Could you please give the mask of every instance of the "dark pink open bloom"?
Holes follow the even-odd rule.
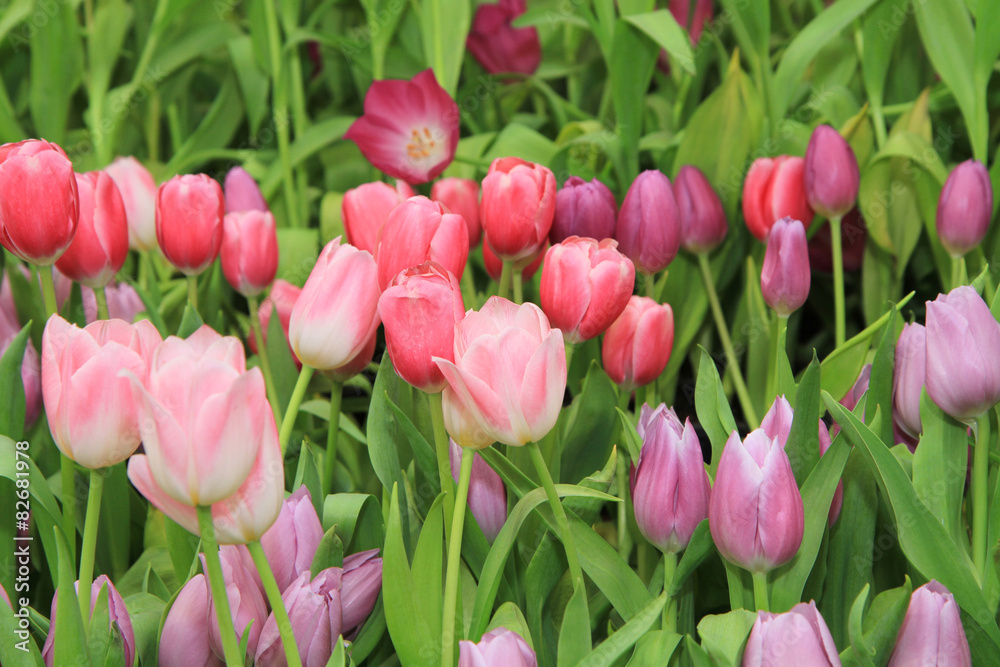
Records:
[[[386,80],[373,82],[365,98],[363,115],[355,121],[344,136],[356,143],[363,154],[375,167],[387,174],[413,184],[424,183],[438,176],[454,158],[459,136],[459,108],[447,92],[438,83],[431,69],[427,69],[410,80]]]
[[[526,11],[526,0],[502,0],[495,4],[482,4],[477,8],[467,42],[468,49],[480,64],[491,74],[503,72],[516,72],[530,75],[536,71],[541,61],[541,45],[536,27],[515,28],[511,25],[514,20]]]

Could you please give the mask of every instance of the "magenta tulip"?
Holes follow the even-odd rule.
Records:
[[[806,153],[803,178],[803,184],[810,207],[815,211],[828,218],[842,217],[854,207],[857,199],[860,179],[857,160],[852,148],[836,129],[828,125],[820,125],[815,128],[811,136]]]
[[[219,254],[223,238],[224,198],[222,189],[216,181],[204,174],[187,174],[174,177],[159,187],[156,203],[156,235],[161,250],[169,262],[186,275],[197,275],[210,265]]]
[[[953,258],[961,257],[980,244],[987,232],[993,212],[993,192],[989,173],[983,164],[974,160],[968,160],[955,167],[947,179],[940,195],[936,217],[936,225],[939,238],[942,244]]]
[[[950,591],[936,580],[932,580],[913,591],[908,608],[898,635],[894,651],[888,663],[889,667],[907,667],[913,665],[933,665],[953,667],[971,667],[972,663],[970,648],[962,623],[959,607]]]
[[[926,328],[918,323],[909,323],[904,325],[896,344],[893,384],[893,403],[895,420],[906,433],[913,437],[918,437],[922,432],[922,422],[920,412],[920,400],[926,377]]]
[[[761,289],[765,302],[782,317],[787,317],[804,304],[809,294],[811,280],[805,229],[800,221],[789,218],[784,218],[775,223],[771,229],[761,270]]]
[[[261,538],[261,545],[274,574],[279,590],[283,591],[304,572],[309,571],[318,546],[324,534],[320,520],[313,505],[309,490],[304,485],[284,501],[276,521]]]
[[[701,170],[691,165],[684,165],[680,169],[673,183],[673,192],[678,208],[681,227],[681,245],[688,251],[696,254],[709,252],[723,242],[729,230],[727,221],[720,198]]]
[[[399,180],[395,188],[385,182],[377,181],[363,184],[347,191],[344,195],[341,206],[341,215],[346,237],[350,244],[375,256],[377,248],[379,233],[392,210],[402,202],[415,195],[409,185]]]
[[[256,211],[263,212],[270,211],[255,179],[242,167],[236,166],[227,173],[224,183],[225,213]]]
[[[669,304],[660,304],[648,297],[632,296],[623,312],[608,329],[604,337],[602,347],[602,360],[604,368],[612,380],[629,391],[655,381],[664,370],[670,358],[674,335],[673,312]]]
[[[534,26],[516,28],[511,25],[514,20],[526,11],[526,0],[500,0],[496,3],[486,3],[478,5],[467,40],[467,47],[469,51],[485,70],[491,74],[510,72],[533,74],[537,69],[541,61],[541,46],[537,30]]]
[[[138,251],[148,251],[157,247],[156,228],[156,208],[157,186],[151,174],[139,161],[132,157],[119,157],[103,170],[115,181],[124,204],[128,226],[129,246]]]
[[[479,454],[475,452],[469,485],[468,498],[469,509],[489,543],[493,543],[507,519],[507,496],[505,487],[500,477],[482,458]],[[453,439],[449,441],[449,456],[452,476],[457,485],[459,478],[462,449]]]
[[[444,205],[448,211],[462,216],[466,223],[468,231],[470,249],[478,245],[481,239],[482,232],[479,209],[479,182],[473,179],[445,178],[434,182],[431,191],[431,199]]]
[[[135,635],[128,610],[123,599],[107,575],[100,575],[92,583],[90,601],[91,619],[102,588],[107,587],[107,600],[108,626],[111,642],[121,642],[120,648],[124,658],[123,664],[132,666],[137,651]],[[58,591],[53,598],[50,617],[49,631],[42,650],[42,656],[47,667],[53,667],[54,662],[55,648]],[[79,592],[79,580],[75,584],[76,591]]]
[[[552,226],[556,207],[556,181],[553,173],[546,167],[514,157],[506,157],[495,159],[482,183],[482,198],[480,206],[480,217],[487,244],[500,259],[513,262],[516,268],[522,268],[533,260],[545,244]]]
[[[498,627],[483,635],[478,643],[466,640],[459,641],[459,667],[537,667],[538,663],[535,653],[523,638],[518,634],[504,627]]]
[[[114,181],[105,172],[91,172],[76,175],[79,204],[79,221],[76,233],[71,244],[56,262],[56,267],[65,275],[75,281],[92,288],[99,288],[108,284],[124,264],[128,254],[128,229],[124,204]]]
[[[278,265],[278,243],[274,218],[270,212],[250,210],[248,211],[227,213],[224,219],[224,229],[221,250],[221,263],[223,272],[227,280],[234,290],[247,297],[255,297],[265,290],[275,278]]]
[[[222,667],[226,664],[214,652],[209,641],[209,631],[210,623],[216,622],[214,615],[209,617],[209,600],[210,594],[205,575],[199,573],[190,579],[176,596],[164,622],[159,641],[158,666],[163,667]]]
[[[655,274],[668,266],[674,259],[679,249],[681,240],[681,227],[680,214],[669,179],[661,171],[647,170],[640,174],[630,186],[618,215],[615,234],[621,252],[632,260],[638,270],[646,274]]]
[[[384,291],[400,272],[428,261],[436,262],[460,279],[465,268],[469,249],[468,228],[463,218],[455,213],[449,213],[441,204],[421,196],[409,199],[397,206],[388,216],[379,235],[377,260],[379,288]]]
[[[814,601],[799,603],[786,613],[776,614],[765,611],[759,611],[746,645],[741,667],[773,667],[778,665],[795,664],[808,665],[812,667],[840,667],[841,660],[831,634]]]
[[[556,193],[556,203],[554,220],[550,233],[550,241],[555,244],[563,241],[572,236],[591,238],[597,240],[614,237],[618,207],[614,196],[609,188],[596,178],[588,182],[577,176],[571,176]]]
[[[752,164],[744,182],[742,207],[747,227],[758,240],[765,241],[773,225],[782,218],[789,217],[801,221],[807,229],[815,216],[806,197],[804,182],[805,162],[801,157],[783,155],[773,158],[759,158]]]

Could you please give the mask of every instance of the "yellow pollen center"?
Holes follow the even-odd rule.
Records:
[[[436,144],[429,129],[425,127],[421,129],[412,129],[410,140],[406,146],[408,155],[414,159],[422,159],[430,157],[434,151]]]

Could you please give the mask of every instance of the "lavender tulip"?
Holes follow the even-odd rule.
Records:
[[[781,316],[786,317],[803,305],[809,294],[810,288],[810,272],[808,254],[808,247],[804,225],[799,221],[786,217],[774,223],[769,235],[761,272],[761,289],[766,303]]]
[[[224,186],[225,209],[227,213],[233,212],[256,211],[267,212],[269,208],[254,178],[246,170],[238,166],[231,169],[226,176]]]
[[[857,160],[851,147],[838,131],[828,125],[820,125],[813,131],[805,157],[804,184],[807,198],[812,209],[829,218],[840,217],[847,213],[854,205],[858,194],[860,178]]]
[[[972,667],[970,648],[961,621],[959,608],[949,590],[934,579],[913,592],[897,639],[895,648],[888,664],[889,667],[904,667],[912,665],[938,665],[952,667]]]
[[[942,245],[955,258],[962,257],[981,242],[987,233],[993,210],[993,193],[989,174],[984,165],[974,160],[968,160],[956,166],[946,181],[940,196],[936,216],[937,231]]]
[[[917,437],[923,432],[920,412],[920,400],[926,377],[926,328],[916,322],[904,325],[896,344],[893,386],[893,404],[895,421],[909,436]]]
[[[219,551],[223,577],[237,640],[242,637],[246,628],[250,627],[248,638],[248,652],[253,655],[256,650],[264,621],[267,617],[267,606],[258,574],[246,547],[242,545],[223,545]],[[214,605],[214,599],[209,594],[208,623],[210,644],[216,655],[222,657],[224,653],[220,630]]]
[[[459,667],[537,667],[537,659],[535,653],[520,635],[503,627],[499,627],[483,635],[479,643],[464,640],[459,642]]]
[[[556,244],[572,236],[586,237],[600,241],[614,236],[616,219],[618,211],[617,203],[610,189],[596,178],[589,182],[577,176],[571,176],[556,194],[555,216],[549,236],[551,243]]]
[[[673,183],[673,191],[679,210],[681,226],[681,244],[688,251],[694,253],[708,253],[723,242],[728,232],[728,224],[720,199],[705,175],[696,167],[685,164],[679,171]]]
[[[786,613],[775,614],[760,610],[748,639],[742,662],[742,667],[774,667],[780,665],[797,664],[812,667],[840,667],[841,661],[830,631],[813,601],[806,603],[799,603]]]
[[[176,597],[164,623],[159,643],[158,663],[160,667],[222,667],[225,663],[212,650],[209,637],[209,624],[216,619],[209,616],[209,591],[205,576],[199,573],[187,582]]]
[[[93,614],[100,592],[106,585],[108,589],[107,606],[109,618],[109,633],[120,636],[122,643],[121,647],[124,658],[124,664],[132,666],[136,652],[136,642],[130,617],[123,599],[107,576],[101,575],[93,581],[91,588],[90,609],[91,615]],[[53,598],[51,610],[49,631],[41,654],[47,666],[52,667],[55,653],[55,646],[58,590]],[[79,581],[75,585],[79,590]]]
[[[274,574],[279,590],[283,591],[299,576],[304,572],[309,571],[318,546],[324,534],[320,519],[312,503],[308,489],[303,485],[297,491],[284,501],[277,520],[261,538],[261,545]]]
[[[615,230],[615,237],[619,244],[619,251],[634,262],[637,270],[647,274],[654,274],[667,267],[673,260],[679,249],[681,237],[680,213],[668,178],[658,170],[648,170],[640,174],[630,186],[620,209]]]
[[[507,499],[505,486],[499,476],[482,458],[479,454],[475,453],[469,485],[468,500],[469,508],[488,541],[492,544],[507,519]],[[462,448],[453,440],[449,440],[449,457],[453,479],[458,483],[462,452]]]

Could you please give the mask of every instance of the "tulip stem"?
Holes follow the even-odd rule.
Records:
[[[437,460],[441,493],[445,494],[443,500],[445,522],[446,540],[450,538],[451,527],[448,522],[453,515],[455,500],[455,493],[452,487],[452,480],[449,437],[444,425],[443,412],[442,393],[428,394],[434,438],[435,450]]]
[[[672,632],[676,632],[677,618],[677,603],[670,591],[672,587],[675,575],[677,563],[677,554],[674,552],[666,552],[664,555],[664,592],[667,597],[666,603],[663,612],[663,629]]]
[[[843,262],[842,254],[841,216],[833,216],[829,220],[832,250],[835,317],[835,343],[838,348],[843,345],[846,339]]]
[[[981,583],[985,583],[985,576],[987,557],[988,518],[987,513],[990,431],[990,416],[988,412],[978,419],[976,434],[976,444],[974,452],[972,488],[973,514],[973,554],[974,564]]]
[[[259,541],[247,543],[247,547],[259,573],[269,602],[275,617],[287,661],[289,667],[301,667],[301,660],[289,617],[279,590],[275,577]]]
[[[706,291],[708,295],[717,330],[724,349],[728,367],[732,374],[733,382],[744,416],[752,429],[756,429],[760,424],[750,398],[738,361],[714,284],[708,260],[705,254],[698,254],[698,259]]]
[[[97,309],[97,320],[109,320],[110,316],[108,306],[105,287],[100,287],[93,290],[95,297]]]
[[[767,586],[767,572],[752,572],[754,598],[755,606],[757,611],[769,611],[769,606]]]
[[[542,454],[536,442],[531,442],[526,445],[538,475],[542,483],[556,519],[566,556],[569,569],[575,590],[584,591],[584,581],[574,540],[567,517]]]
[[[198,311],[198,292],[197,275],[189,275],[187,278],[188,301],[192,309],[197,313]]]
[[[284,415],[279,433],[279,441],[283,455],[287,448],[290,435],[293,428],[296,416],[314,372],[313,368],[306,365],[303,365],[294,388]]]
[[[198,505],[197,514],[202,544],[202,550],[205,555],[210,587],[227,667],[241,667],[244,663],[240,655],[225,583],[222,573],[218,546],[215,539],[215,530],[210,506]]]
[[[628,562],[632,547],[627,521],[628,517],[628,512],[631,508],[628,477],[629,456],[627,448],[618,447],[618,459],[616,467],[616,475],[618,487],[618,495],[622,502],[617,504],[618,526],[617,524],[618,552],[625,562]],[[628,411],[630,392],[620,388],[619,393],[618,407],[624,412]],[[623,431],[622,436],[622,441],[626,435]],[[623,425],[619,426],[624,429]]]
[[[289,130],[290,120],[288,112],[288,93],[283,74],[281,38],[274,2],[263,2],[269,51],[272,83],[272,100],[273,112],[272,117],[277,139],[279,158],[283,174],[282,183],[288,217],[288,225],[293,228],[300,227],[291,159]]]
[[[100,518],[100,511],[104,481],[103,472],[92,468],[90,472],[90,483],[80,564],[78,596],[85,633],[89,629],[91,591],[96,545],[96,540]]]
[[[769,380],[767,390],[767,399],[770,404],[779,392],[778,386],[779,384],[782,348],[781,342],[783,334],[786,333],[788,318],[776,312],[776,325],[772,351],[772,362],[769,371]]]
[[[656,300],[656,283],[655,274],[644,274],[644,284],[646,295],[649,298]]]
[[[451,532],[449,542],[444,599],[444,610],[442,630],[442,667],[452,667],[454,663],[454,655],[456,615],[462,540],[468,492],[475,451],[467,448],[462,448],[462,455],[455,510],[451,520]]]
[[[519,305],[523,303],[523,274],[519,271],[514,271],[512,277],[514,302]]]
[[[507,260],[503,260],[498,292],[498,296],[507,299],[510,297],[513,280],[513,263]]]
[[[46,312],[46,320],[53,315],[58,314],[58,307],[53,278],[53,266],[44,267],[38,266],[38,272],[41,284],[43,301]]]
[[[324,459],[323,489],[328,495],[333,493],[334,474],[337,449],[337,443],[339,432],[339,421],[343,392],[343,383],[335,380],[332,383],[326,453]]]
[[[265,381],[268,399],[275,417],[277,430],[281,431],[282,424],[282,416],[280,412],[280,407],[266,344],[263,336],[259,313],[259,304],[256,296],[247,297],[250,316],[251,329],[256,343],[260,367]]]
[[[959,257],[957,258],[952,258],[951,290],[966,283],[966,270],[964,257]]]

